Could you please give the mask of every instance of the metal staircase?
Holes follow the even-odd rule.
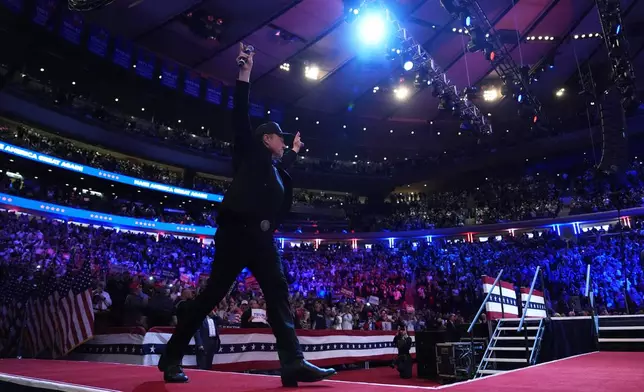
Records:
[[[624,315],[620,316],[600,316],[596,318],[599,326],[599,336],[598,340],[601,351],[644,351],[644,315]]]
[[[518,331],[521,319],[517,318],[515,319],[500,319],[487,347],[480,364],[475,374],[475,378],[479,378],[486,375],[495,374],[536,364],[545,327],[544,319],[534,319],[526,318],[522,329]]]

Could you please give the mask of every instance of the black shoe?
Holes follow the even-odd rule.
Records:
[[[177,364],[173,364],[168,360],[166,359],[165,355],[161,355],[157,368],[164,373],[164,381],[168,383],[183,383],[188,382],[189,378],[185,374],[181,365]]]
[[[328,369],[320,368],[303,359],[297,361],[282,367],[281,374],[282,385],[285,387],[297,387],[299,382],[315,382],[323,380],[336,374],[335,370],[331,368]]]

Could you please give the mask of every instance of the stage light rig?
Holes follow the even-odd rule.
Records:
[[[486,116],[469,100],[465,94],[460,94],[459,91],[436,62],[411,35],[410,33],[387,7],[383,0],[362,0],[358,6],[355,0],[345,0],[345,16],[348,23],[356,20],[359,25],[359,33],[366,45],[373,45],[377,38],[387,41],[386,55],[389,59],[400,62],[404,71],[411,74],[404,84],[400,83],[395,89],[395,96],[399,99],[405,99],[410,93],[409,88],[422,88],[431,86],[433,90],[432,95],[440,100],[439,108],[450,110],[466,124],[474,130],[484,134],[492,133],[492,128]],[[464,12],[461,16],[464,23],[472,23],[473,19]],[[377,29],[370,30],[366,27],[385,26],[379,30],[385,34],[376,32]],[[373,36],[365,37],[366,30],[374,32]],[[378,22],[376,18],[381,18],[382,23]],[[361,20],[365,15],[369,16]]]
[[[619,90],[621,97],[621,104],[625,111],[628,112],[637,107],[639,103],[636,93],[635,76],[634,69],[630,59],[628,43],[624,32],[621,14],[621,6],[619,0],[595,0],[599,13],[603,34],[604,42],[607,49],[612,71],[610,77],[611,81]]]
[[[469,52],[483,51],[487,60],[489,60],[504,84],[504,95],[512,95],[520,105],[520,116],[529,118],[534,124],[542,119],[542,106],[538,99],[529,91],[529,84],[535,81],[533,75],[518,67],[504,43],[501,36],[495,29],[476,0],[443,0],[442,3],[447,11],[460,20],[466,15],[469,19],[469,31],[471,40],[467,47]]]

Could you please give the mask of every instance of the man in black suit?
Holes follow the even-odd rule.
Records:
[[[241,43],[237,62],[240,67],[234,98],[233,121],[234,132],[233,169],[233,180],[223,200],[217,220],[218,228],[215,238],[216,250],[207,287],[196,297],[193,312],[180,321],[161,358],[158,367],[163,373],[165,382],[187,382],[188,378],[183,371],[181,360],[192,335],[206,316],[225,296],[229,288],[244,267],[248,267],[257,280],[265,296],[267,307],[267,316],[276,339],[277,352],[281,365],[281,379],[284,386],[297,387],[298,382],[313,382],[322,380],[335,374],[334,369],[321,369],[305,361],[294,327],[294,319],[288,302],[288,285],[273,236],[280,220],[290,210],[292,203],[292,181],[285,169],[294,163],[303,144],[298,133],[293,139],[290,150],[283,140],[287,136],[276,122],[267,122],[252,130],[248,113],[249,105],[250,76],[254,55]]]
[[[211,370],[213,362],[214,355],[218,352],[221,342],[219,335],[218,326],[221,322],[213,310],[209,314],[203,321],[201,326],[195,335],[195,340],[197,364],[198,368],[204,370]]]
[[[412,340],[409,336],[406,328],[404,324],[400,324],[398,327],[398,332],[394,339],[394,346],[398,349],[398,354],[394,362],[394,364],[399,372],[401,378],[406,379],[412,378],[412,359],[410,355],[410,351],[412,346]]]

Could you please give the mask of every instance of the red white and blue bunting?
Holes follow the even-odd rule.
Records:
[[[334,331],[330,330],[318,331],[299,330],[298,335],[305,358],[320,366],[346,364],[367,361],[387,361],[393,359],[396,349],[393,343],[395,331]],[[125,333],[99,335],[76,349],[71,355],[71,359],[90,361],[150,365],[156,365],[171,335],[172,328],[154,328],[143,335]],[[267,329],[222,329],[220,330],[221,338],[221,345],[213,360],[213,369],[235,371],[277,369],[279,365],[274,335]],[[196,362],[194,341],[191,341],[189,350],[183,361],[184,366],[195,366]],[[415,341],[410,353],[415,354]],[[410,332],[413,342],[416,337]]]

